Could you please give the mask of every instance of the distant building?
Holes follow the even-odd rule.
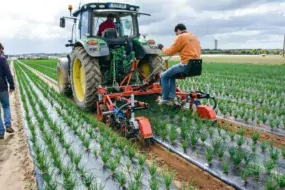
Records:
[[[218,48],[218,41],[219,40],[215,39],[215,50],[219,49]]]

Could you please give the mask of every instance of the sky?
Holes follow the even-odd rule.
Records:
[[[152,17],[146,16],[139,16],[140,29],[140,33],[147,34],[147,39],[154,39],[157,43],[161,43],[167,47],[173,43],[176,37],[174,32],[174,28],[177,23],[184,23],[190,33],[193,33],[200,41],[203,49],[207,48],[214,49],[214,40],[218,39],[218,49],[260,48],[282,48],[285,31],[285,0],[174,0],[113,0],[110,2],[123,2],[140,6],[140,12],[150,13]],[[71,24],[67,24],[66,28],[59,28],[59,18],[63,16],[68,16],[69,12],[67,8],[68,4],[73,4],[74,10],[78,8],[79,3],[83,4],[93,1],[87,0],[1,0],[0,13],[0,42],[5,46],[5,53],[11,54],[32,53],[66,53],[71,51],[71,48],[66,48],[65,45],[71,34]],[[98,0],[102,3],[107,1]]]

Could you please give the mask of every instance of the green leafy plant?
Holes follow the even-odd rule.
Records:
[[[209,165],[213,164],[211,162],[213,158],[213,149],[209,147],[208,147],[205,152],[206,157],[206,161],[207,160]]]
[[[124,187],[124,185],[125,185],[127,181],[126,176],[127,175],[122,172],[117,172],[115,175],[115,177],[118,181],[120,185],[120,187]]]
[[[220,161],[222,161],[222,158],[224,154],[225,150],[225,148],[224,147],[220,147],[218,151],[219,162]]]
[[[181,137],[183,141],[186,140],[189,134],[189,129],[185,126],[187,125],[183,125],[181,128],[181,134],[180,132],[181,136]]]
[[[138,161],[140,166],[143,167],[145,163],[146,159],[146,156],[145,156],[141,154],[138,156]]]
[[[232,160],[234,164],[236,170],[237,169],[239,168],[239,165],[242,161],[244,157],[244,152],[242,150],[238,149],[236,149],[233,156],[232,155]]]
[[[143,172],[141,168],[139,169],[135,172],[134,173],[134,178],[139,187],[140,187],[142,182],[141,183],[142,179],[142,176]]]
[[[241,176],[244,181],[244,183],[248,183],[248,180],[247,180],[251,173],[250,169],[246,168],[245,168],[241,175]]]
[[[266,190],[275,190],[276,189],[278,185],[274,182],[272,178],[268,178],[266,181],[266,185],[264,186],[266,186]]]
[[[204,143],[207,139],[207,137],[208,137],[206,133],[201,133],[200,136],[201,141]]]
[[[263,163],[263,165],[267,173],[270,174],[271,171],[277,164],[275,161],[271,160],[268,161],[264,160]]]
[[[174,144],[176,139],[177,139],[178,134],[177,131],[177,130],[175,125],[171,125],[169,136],[169,138],[172,144]]]
[[[154,177],[150,179],[149,182],[149,186],[151,190],[159,190],[159,182],[156,177]]]
[[[223,161],[222,164],[223,171],[226,175],[228,173],[229,165],[229,163],[225,161]]]
[[[255,153],[257,148],[257,146],[253,144],[251,147],[253,153]]]
[[[82,158],[82,154],[78,154],[73,157],[73,161],[77,169]]]
[[[211,128],[208,130],[210,137],[212,137],[213,136],[214,130],[215,129]]]
[[[265,152],[266,148],[267,150],[268,144],[265,142],[267,141],[262,141],[260,145],[262,152]]]
[[[251,137],[252,137],[253,142],[256,143],[257,141],[260,137],[260,133],[258,132],[254,132]]]
[[[220,138],[216,138],[212,140],[211,139],[211,144],[214,151],[214,152],[218,152],[218,151],[222,145],[222,140]]]
[[[115,153],[115,155],[114,159],[119,163],[120,163],[122,155],[123,154],[119,151]]]
[[[285,158],[285,149],[284,144],[281,149],[282,153],[282,156],[284,160]]]
[[[188,139],[185,139],[182,143],[182,147],[184,152],[186,152],[189,144]]]
[[[103,166],[106,166],[108,161],[110,157],[110,155],[102,151],[100,152],[100,156],[103,162]]]
[[[85,138],[83,142],[84,147],[88,150],[86,151],[90,151],[91,150],[90,146],[91,140],[89,138]]]
[[[244,144],[245,140],[243,136],[242,136],[238,139],[237,143],[238,147],[240,147]]]
[[[246,131],[246,129],[242,128],[239,130],[240,137],[241,135],[243,137],[245,135]]]
[[[139,190],[139,185],[135,182],[137,181],[130,180],[132,181],[129,181],[128,185],[128,189],[131,190]]]
[[[285,188],[285,174],[274,174],[273,177],[276,182],[280,188],[281,189]]]
[[[83,181],[86,187],[90,188],[92,186],[92,182],[93,182],[95,178],[94,174],[88,174],[90,175],[86,175],[83,179]]]
[[[156,172],[157,174],[157,169],[158,167],[156,163],[154,162],[153,162],[149,165],[148,166],[148,170],[152,178],[155,177]]]
[[[262,170],[261,166],[260,166],[257,164],[252,164],[249,169],[252,175],[253,174],[255,178],[255,179],[259,179],[260,172],[262,172]]]
[[[230,147],[229,146],[228,151],[230,155],[230,159],[231,158],[234,156],[236,149],[236,147],[232,146],[234,147]]]
[[[130,160],[132,160],[135,155],[136,151],[136,150],[135,146],[131,145],[127,147],[128,155]]]
[[[191,145],[194,147],[196,147],[198,140],[197,136],[197,132],[195,130],[190,133],[190,137]]]
[[[279,152],[277,148],[274,152],[274,148],[270,148],[269,151],[270,158],[274,161],[278,160],[279,156]]]
[[[168,190],[170,189],[170,186],[171,184],[175,173],[173,172],[166,171],[162,173],[162,177],[164,182],[165,189]]]
[[[95,149],[94,148],[93,153],[94,156],[97,160],[98,156],[98,151]]]
[[[129,172],[131,167],[131,163],[129,161],[126,165],[127,171]]]

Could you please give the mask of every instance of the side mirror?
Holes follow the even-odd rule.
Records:
[[[61,17],[63,18],[60,18],[60,26],[61,28],[65,28],[65,18]]]

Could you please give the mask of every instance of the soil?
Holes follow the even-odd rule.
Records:
[[[170,152],[160,145],[159,144],[155,144],[144,149],[144,151],[148,156],[148,161],[149,163],[153,160],[157,161],[160,167],[167,170],[168,169],[174,170],[176,173],[174,180],[174,184],[179,188],[181,188],[184,182],[192,183],[191,182],[193,179],[194,181],[192,185],[199,189],[208,190],[233,190],[234,188],[226,184],[220,180],[216,178],[207,172],[204,171],[195,165],[190,163],[186,160],[180,157],[175,154]]]
[[[32,159],[30,155],[28,146],[22,117],[22,113],[19,96],[18,95],[17,82],[15,79],[15,84],[16,88],[15,92],[10,96],[10,106],[12,118],[12,126],[16,133],[12,134],[5,134],[5,139],[0,141],[0,185],[1,189],[10,190],[16,190],[27,189],[32,190],[37,188],[36,182],[34,174],[34,165]],[[11,64],[11,70],[14,75],[13,64]]]
[[[242,128],[246,129],[245,137],[251,138],[252,133],[255,132],[259,132],[260,134],[260,138],[257,140],[260,142],[269,140],[273,140],[274,142],[274,146],[280,148],[283,146],[285,146],[285,138],[278,136],[274,134],[268,133],[264,131],[253,128],[244,127],[244,126],[236,124],[234,124],[229,121],[224,120],[222,119],[218,119],[219,124],[223,127],[229,126],[228,130],[237,132],[238,130]]]
[[[194,179],[193,185],[199,189],[208,190],[231,190],[235,188],[229,186],[223,182],[206,172],[202,170],[198,167],[190,163],[177,155],[170,152],[158,144],[154,144],[148,148],[143,147],[143,152],[148,156],[147,163],[151,163],[152,160],[155,160],[163,170],[175,170],[176,174],[174,179],[174,183],[177,187],[181,189],[183,182],[190,182]],[[46,82],[52,87],[57,90],[57,87],[54,82],[45,78],[43,74],[32,70],[34,73]],[[96,115],[93,116],[97,119]]]

